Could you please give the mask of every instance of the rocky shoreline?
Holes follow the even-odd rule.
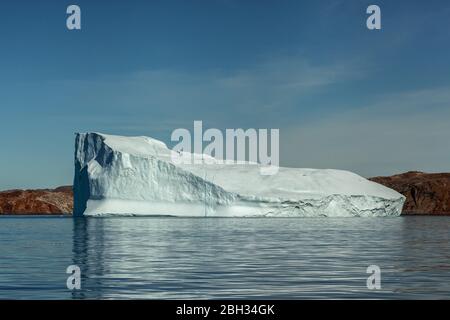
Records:
[[[401,215],[450,215],[450,173],[426,173],[413,171],[401,174],[385,177],[378,177],[370,178],[369,180],[379,183],[395,190],[402,194],[407,198]],[[0,215],[71,215],[73,211],[73,194],[71,186],[64,186],[53,189],[21,190],[10,190],[0,192]]]
[[[73,210],[73,194],[71,186],[64,186],[53,189],[21,190],[10,190],[0,192],[0,215],[12,214],[15,215],[71,215]]]
[[[369,178],[373,181],[384,185],[397,191],[407,197],[403,209],[402,215],[450,215],[450,173],[427,173],[412,171],[407,173],[386,177],[379,177]]]

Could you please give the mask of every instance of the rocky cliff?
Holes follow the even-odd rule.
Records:
[[[439,215],[450,215],[450,173],[435,173],[431,174],[415,171],[387,177],[376,177],[369,179],[375,182],[382,184],[401,193],[407,198],[403,208],[403,214],[416,214]]]
[[[71,185],[54,189],[24,190],[12,190],[0,192],[0,214],[22,214],[26,215],[39,214],[72,214],[73,208],[73,194]]]

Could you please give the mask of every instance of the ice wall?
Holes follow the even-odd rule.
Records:
[[[107,135],[98,133],[81,133],[76,135],[75,151],[74,204],[74,215],[162,215],[185,216],[359,216],[395,216],[400,215],[405,198],[395,191],[350,172],[339,170],[330,170],[287,168],[280,168],[276,175],[261,175],[259,164],[237,164],[233,165],[217,164],[174,164],[171,160],[171,151],[160,141],[146,137],[127,137]]]

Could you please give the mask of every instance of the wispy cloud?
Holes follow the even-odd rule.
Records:
[[[74,98],[65,104],[65,109],[53,108],[52,117],[74,131],[91,130],[130,135],[151,135],[169,142],[171,130],[181,127],[191,128],[194,120],[203,120],[205,126],[221,128],[254,127],[280,128],[281,148],[280,164],[290,166],[350,169],[366,176],[386,174],[408,170],[441,171],[449,170],[450,156],[450,125],[450,88],[446,87],[407,91],[388,95],[370,96],[371,101],[356,106],[348,93],[349,106],[345,99],[323,102],[322,94],[338,84],[366,78],[367,67],[354,62],[341,62],[337,64],[315,65],[301,56],[272,59],[256,63],[251,67],[232,71],[222,70],[212,70],[201,72],[185,72],[169,70],[153,70],[93,79],[50,84],[49,90],[68,90]],[[333,108],[311,117],[305,116],[298,109],[312,109],[308,103],[302,103],[306,99],[332,104]]]
[[[62,84],[56,82],[49,85],[52,89],[70,91],[73,98],[67,102],[77,107],[62,109],[55,105],[52,115],[66,118],[71,113],[76,117],[84,114],[87,122],[103,124],[109,121],[109,127],[114,128],[152,126],[161,129],[173,130],[173,124],[191,124],[194,119],[202,119],[211,126],[222,127],[254,126],[259,123],[286,120],[282,113],[297,107],[300,99],[313,95],[320,95],[322,90],[333,84],[364,76],[359,67],[353,62],[342,62],[338,64],[314,64],[300,56],[273,58],[258,62],[252,66],[235,70],[181,71],[167,70],[151,70],[87,80],[67,81]]]
[[[360,108],[329,115],[301,127],[290,127],[280,132],[281,137],[282,149],[280,160],[286,165],[326,168],[336,168],[352,170],[366,176],[389,174],[410,170],[437,171],[450,171],[450,127],[447,122],[450,117],[450,87],[439,88],[414,91],[380,97],[378,101],[369,104]]]

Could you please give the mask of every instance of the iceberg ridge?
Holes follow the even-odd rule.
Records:
[[[218,164],[209,162],[202,164],[174,164],[171,160],[172,152],[163,142],[147,137],[125,137],[94,133],[77,133],[75,144],[74,215],[100,216],[105,215],[156,215],[179,216],[239,217],[260,216],[274,217],[357,216],[399,216],[405,199],[400,193],[347,171],[326,169],[279,168],[278,173],[274,175],[260,175],[260,165],[254,163],[234,164]]]

